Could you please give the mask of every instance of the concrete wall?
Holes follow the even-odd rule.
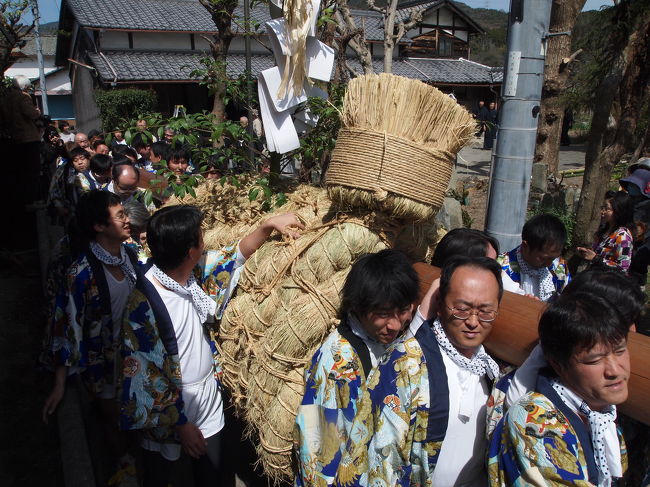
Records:
[[[35,56],[34,57],[24,58],[17,61],[5,72],[5,76],[12,77],[19,75],[23,75],[33,80],[39,77],[39,69],[38,62]],[[44,66],[46,75],[56,70],[57,68],[54,61],[54,56],[44,56]]]

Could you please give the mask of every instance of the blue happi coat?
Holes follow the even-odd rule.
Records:
[[[357,404],[372,366],[369,351],[363,340],[353,333],[345,319],[338,328],[330,334],[313,358],[305,373],[305,394],[297,413],[294,438],[298,469],[295,481],[296,486],[327,486],[332,485],[357,409]]]
[[[519,399],[507,412],[505,416],[498,424],[490,443],[489,450],[488,468],[491,487],[556,486],[573,486],[592,487],[597,484],[598,474],[589,432],[582,420],[563,402],[553,388],[547,376],[539,374],[536,390]],[[627,466],[627,458],[625,444],[619,430],[623,471]]]
[[[337,471],[334,485],[343,487],[356,486],[428,486],[437,462],[442,443],[445,437],[449,415],[449,394],[447,378],[441,351],[428,321],[419,327],[414,337],[399,340],[392,345],[369,376],[350,432],[348,441]]]
[[[114,359],[118,347],[113,338],[113,328],[121,324],[120,317],[114,322],[112,315],[110,294],[103,265],[91,252],[87,251],[74,260],[67,270],[63,279],[57,280],[51,320],[42,360],[47,367],[68,366],[78,370],[87,389],[92,395],[102,391],[104,384],[114,384]],[[137,273],[137,256],[127,247],[127,254]],[[68,257],[64,256],[59,257],[65,261]]]

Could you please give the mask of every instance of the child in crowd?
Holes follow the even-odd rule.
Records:
[[[48,210],[53,219],[55,224],[60,224],[67,225],[72,215],[80,193],[79,188],[76,183],[77,175],[81,174],[89,169],[90,159],[89,153],[84,149],[78,147],[73,149],[69,153],[69,161],[58,166],[50,184],[47,205]]]

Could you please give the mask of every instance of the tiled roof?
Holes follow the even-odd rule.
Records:
[[[440,84],[485,85],[503,83],[503,71],[463,59],[447,59],[403,58],[404,59],[394,59],[392,73],[398,75],[431,83]],[[383,59],[373,59],[373,65],[375,72],[383,72]],[[361,66],[356,58],[348,60],[348,64],[357,72],[362,72]]]
[[[383,41],[384,37],[383,20],[382,16],[376,12],[365,10],[351,10],[351,13],[354,18],[357,28],[365,28],[365,36],[368,41]]]
[[[195,32],[215,32],[216,28],[207,10],[196,0],[64,0],[79,23],[86,27],[112,29],[176,31]],[[383,40],[383,20],[379,13],[367,10],[355,10],[351,10],[359,27],[366,26],[366,39],[376,41]],[[399,6],[397,13],[397,21],[407,20],[413,12],[426,10],[447,3],[454,7],[456,6],[448,0],[421,1],[417,0]],[[251,18],[254,23],[262,24],[270,19],[269,7],[260,1],[251,7]],[[243,18],[243,6],[240,2],[234,13],[241,19]],[[232,28],[236,31],[242,30],[239,23],[234,23]],[[462,10],[455,8],[463,16]]]
[[[200,53],[196,52],[109,51],[105,51],[103,57],[98,54],[89,52],[91,61],[103,81],[112,82],[116,76],[118,82],[148,81],[184,81],[191,80],[189,74],[192,70],[200,67]],[[503,71],[466,60],[410,58],[412,59],[396,59],[393,63],[393,73],[399,75],[424,81],[442,84],[487,84],[502,83]],[[236,77],[245,71],[245,57],[241,54],[230,54],[228,58],[227,69],[229,76]],[[262,71],[275,65],[274,58],[270,55],[253,55],[252,60],[252,72],[255,77]],[[383,71],[383,61],[375,58],[374,66],[376,72]],[[349,60],[349,64],[358,72],[362,71],[356,58]]]
[[[80,24],[86,27],[131,29],[136,30],[192,31],[201,32],[213,32],[217,29],[205,8],[196,0],[65,0],[70,10]]]
[[[141,81],[182,81],[193,80],[188,74],[193,70],[201,67],[199,60],[201,56],[201,52],[174,52],[140,51],[130,50],[126,51],[103,51],[103,57],[98,54],[89,52],[89,56],[93,65],[104,82],[112,82],[116,76],[118,82]],[[227,72],[229,76],[235,77],[243,73],[245,69],[245,59],[244,55],[233,54],[228,56]],[[261,71],[274,66],[275,62],[273,56],[252,55],[252,70],[254,77]]]
[[[413,13],[418,12],[423,12],[431,8],[439,5],[444,3],[444,0],[433,0],[435,1],[421,2],[409,2],[402,4],[398,10],[396,11],[397,21],[404,21],[408,20]]]
[[[215,32],[217,29],[208,11],[196,0],[65,0],[76,20],[85,27],[113,29],[200,32]],[[251,20],[260,24],[271,19],[268,6],[262,3],[256,3],[251,9]],[[239,5],[234,12],[238,17],[243,19],[243,6]],[[242,30],[237,23],[233,23],[233,30]]]

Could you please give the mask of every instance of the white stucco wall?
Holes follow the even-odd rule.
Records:
[[[35,79],[39,77],[39,66],[36,57],[30,57],[28,58],[24,58],[17,61],[5,72],[5,76],[12,77],[19,75],[24,75],[31,79]],[[44,56],[44,60],[45,74],[51,73],[57,69],[54,62],[54,56]]]

